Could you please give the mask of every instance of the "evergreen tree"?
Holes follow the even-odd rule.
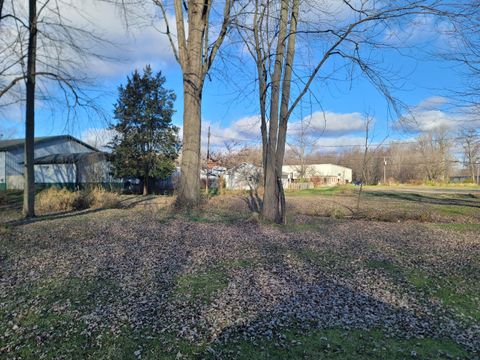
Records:
[[[176,96],[174,92],[163,87],[165,80],[160,71],[154,76],[150,66],[146,66],[142,75],[136,70],[127,80],[126,86],[120,85],[119,90],[119,96],[114,111],[115,122],[109,128],[115,130],[115,135],[110,145],[113,153],[113,166],[115,177],[135,177],[143,180],[143,194],[146,195],[150,193],[151,178],[165,178],[172,174],[175,169],[175,160],[178,156],[180,148],[180,142],[178,134],[179,129],[172,124],[173,107]]]

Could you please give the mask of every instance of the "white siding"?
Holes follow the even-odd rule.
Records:
[[[224,177],[225,181],[225,185],[227,189],[248,190],[257,188],[261,179],[262,173],[262,169],[252,164],[247,164],[245,163],[227,171]]]
[[[51,164],[45,165],[35,165],[35,183],[48,184],[75,184],[76,180],[76,166],[73,164]]]
[[[60,138],[35,143],[35,158],[43,157],[43,156],[55,154],[84,153],[87,152],[93,152],[93,150],[77,142],[70,139]],[[23,171],[24,149],[23,145],[18,147],[10,149],[6,151],[5,170],[5,174],[7,181],[7,189],[23,189]],[[75,183],[75,177],[72,182]]]
[[[331,164],[314,164],[310,165],[306,165],[304,170],[305,172],[305,177],[308,179],[318,176],[319,177],[332,177],[332,176],[351,182],[352,180],[352,170],[348,168],[342,166]],[[282,172],[290,176],[291,178],[296,179],[300,178],[301,166],[299,165],[286,165],[282,167]]]

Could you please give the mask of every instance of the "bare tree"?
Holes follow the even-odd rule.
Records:
[[[176,204],[181,207],[198,205],[200,198],[201,138],[201,104],[204,81],[225,38],[229,27],[232,9],[232,0],[226,0],[222,12],[220,29],[215,39],[211,42],[212,28],[212,16],[213,0],[173,0],[176,29],[176,42],[172,33],[168,18],[166,1],[160,0],[153,0],[162,12],[166,27],[166,34],[169,39],[175,58],[180,65],[183,77],[184,112],[183,117],[183,142],[181,164],[181,176]]]
[[[366,176],[368,162],[369,160],[368,156],[369,152],[370,139],[371,133],[370,135],[371,126],[373,119],[371,116],[367,115],[364,122],[365,128],[365,138],[364,149],[361,164],[361,181],[359,190],[357,198],[356,212],[359,213],[360,209],[360,203],[363,187],[367,180],[367,174]]]
[[[448,46],[444,49],[440,49],[440,58],[454,63],[459,74],[463,79],[461,88],[448,88],[448,95],[464,113],[474,116],[468,121],[478,126],[478,116],[480,112],[480,35],[478,30],[480,25],[480,7],[478,1],[463,0],[455,3],[455,6],[462,15],[456,17],[446,32],[446,34],[449,38]]]
[[[285,203],[281,179],[281,168],[283,164],[288,120],[315,80],[326,80],[328,75],[320,76],[320,71],[324,69],[329,59],[336,58],[343,62],[344,66],[357,67],[361,72],[386,98],[398,111],[397,102],[390,92],[393,85],[385,72],[374,63],[370,53],[382,48],[395,46],[384,43],[381,36],[394,22],[405,25],[409,20],[418,15],[450,16],[447,5],[440,0],[422,1],[417,0],[379,2],[366,0],[359,3],[345,0],[343,3],[349,15],[345,18],[338,19],[338,14],[328,11],[327,3],[310,2],[301,2],[304,7],[300,12],[300,0],[285,0],[275,3],[264,0],[255,0],[252,10],[253,14],[238,24],[239,33],[256,64],[257,72],[263,148],[263,161],[265,177],[265,188],[262,214],[265,219],[281,223],[285,221]],[[305,64],[294,59],[298,48],[296,44],[297,37],[302,40],[305,48],[310,48],[317,58],[311,64]],[[311,49],[314,41],[323,45],[318,49]],[[316,15],[323,21],[307,20]],[[292,94],[292,83],[295,83],[296,92]]]
[[[238,142],[234,140],[225,141],[223,146],[211,152],[211,158],[220,165],[230,169],[239,165],[243,163],[249,163],[257,166],[261,166],[261,151],[259,148],[245,145]]]
[[[480,135],[477,129],[473,128],[464,128],[460,133],[461,135],[460,137],[462,148],[463,146],[464,165],[468,170],[473,182],[479,182],[479,179],[475,179],[478,173],[478,169],[480,160]]]
[[[295,129],[290,130],[294,130],[289,137],[290,141],[287,141],[288,149],[290,153],[290,160],[296,172],[298,172],[300,179],[305,179],[308,169],[308,154],[312,153],[315,147],[315,145],[320,139],[313,136],[313,130],[311,122],[313,117],[309,116],[295,123]]]
[[[82,45],[82,41],[97,42],[101,39],[87,29],[82,29],[73,25],[67,21],[64,13],[66,9],[76,10],[76,8],[61,0],[28,0],[28,9],[24,9],[21,3],[10,2],[6,9],[2,0],[2,28],[8,36],[0,49],[2,56],[0,74],[0,106],[7,106],[14,102],[25,101],[24,195],[23,204],[23,213],[26,218],[35,216],[34,207],[35,193],[34,170],[35,102],[38,97],[48,101],[55,101],[55,96],[51,91],[52,85],[56,85],[62,99],[67,108],[75,110],[79,106],[95,106],[90,97],[82,90],[81,85],[85,83],[87,78],[81,74],[80,65],[86,65],[82,61],[92,54],[86,47]],[[37,86],[39,78],[43,80],[42,87]]]
[[[451,142],[447,136],[447,130],[444,128],[436,128],[425,134],[419,136],[417,140],[418,144],[417,149],[422,156],[422,163],[426,179],[430,181],[448,181],[451,160],[450,155]]]

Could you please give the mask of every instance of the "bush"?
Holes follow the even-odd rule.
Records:
[[[70,191],[64,188],[60,189],[54,188],[50,188],[40,192],[36,197],[36,204],[37,210],[41,213],[46,213],[66,211],[79,210],[90,208],[103,208],[105,209],[118,207],[120,201],[117,193],[107,191],[101,188],[94,188],[82,191]]]
[[[66,211],[76,210],[82,208],[81,193],[77,191],[73,192],[63,188],[61,189],[53,188],[53,187],[42,191],[36,195],[36,207],[39,212],[44,213]]]
[[[84,192],[84,197],[89,208],[105,208],[103,209],[115,208],[119,206],[120,200],[118,194],[114,192],[110,192],[102,188],[97,187],[92,189],[87,192]]]
[[[345,212],[342,210],[338,208],[335,208],[327,210],[327,216],[332,218],[335,219],[344,219],[346,216]]]

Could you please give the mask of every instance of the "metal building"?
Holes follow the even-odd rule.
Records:
[[[343,166],[332,164],[310,164],[306,165],[284,165],[282,168],[284,182],[295,182],[301,179],[304,179],[308,181],[312,181],[314,180],[320,184],[318,185],[330,185],[347,184],[352,182],[352,169]]]
[[[110,165],[107,159],[107,154],[100,151],[94,147],[68,135],[41,137],[35,138],[34,164],[35,170],[35,182],[38,187],[51,186],[57,186],[73,188],[92,183],[110,183],[114,180],[110,174]],[[24,139],[0,140],[0,190],[11,189],[23,189],[24,181],[23,177],[24,159]]]

